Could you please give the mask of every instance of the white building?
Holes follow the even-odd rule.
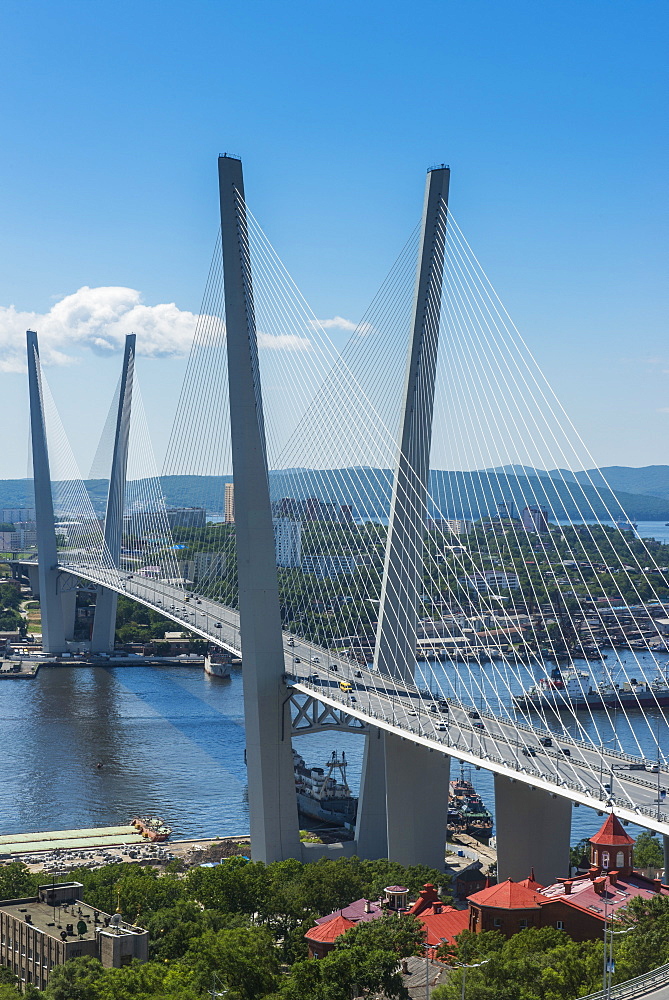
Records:
[[[301,553],[301,542],[302,526],[301,522],[286,518],[274,518],[273,522],[276,558],[277,566],[285,568],[295,568],[300,567],[302,558]]]
[[[439,530],[457,535],[467,535],[473,530],[473,522],[465,519],[432,519],[428,525],[429,529]]]
[[[306,573],[313,574],[321,579],[337,577],[341,575],[350,575],[355,573],[357,566],[356,558],[352,556],[339,556],[323,554],[315,556],[305,557],[302,561],[302,570]]]
[[[468,575],[465,579],[466,584],[470,589],[475,590],[480,593],[486,593],[492,591],[497,592],[501,590],[515,590],[519,589],[519,581],[517,576],[514,572],[487,570]]]

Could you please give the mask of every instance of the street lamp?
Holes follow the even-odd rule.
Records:
[[[226,989],[217,990],[217,977],[214,972],[213,977],[212,989],[208,991],[208,995],[214,1000],[219,997],[222,997],[230,991]]]
[[[480,962],[468,964],[462,963],[457,963],[457,966],[462,969],[462,985],[461,1000],[465,1000],[466,982],[466,970],[473,968],[477,968],[489,962],[492,959],[486,959]]]

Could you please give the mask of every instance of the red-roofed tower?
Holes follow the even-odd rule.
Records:
[[[634,839],[626,833],[617,817],[612,811],[608,816],[598,832],[590,839],[591,849],[591,863],[605,871],[616,870],[622,875],[629,875],[633,870],[633,855]]]

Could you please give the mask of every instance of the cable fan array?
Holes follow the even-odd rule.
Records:
[[[667,573],[659,568],[652,547],[627,530],[627,519],[614,494],[588,471],[594,464],[445,204],[438,234],[444,269],[439,327],[433,419],[419,413],[419,432],[431,448],[427,496],[403,482],[398,500],[426,529],[401,555],[407,578],[392,582],[389,598],[400,604],[411,597],[408,578],[421,581],[417,614],[401,623],[408,648],[415,648],[415,702],[425,713],[438,698],[510,723],[478,746],[481,757],[517,760],[533,731],[567,733],[594,748],[613,744],[644,757],[659,737],[669,661],[655,622],[669,596]],[[362,320],[343,345],[334,342],[328,328],[313,314],[249,207],[239,204],[248,219],[241,248],[252,275],[283,629],[361,664],[373,661],[381,603],[384,561],[413,310],[419,227],[414,230]],[[116,575],[137,575],[200,594],[232,609],[237,607],[234,501],[220,233],[216,244],[161,479],[157,477],[139,390],[135,387],[120,566],[116,566],[104,544],[99,516],[79,475],[46,386],[57,507],[68,523],[62,562]],[[584,764],[546,759],[557,780],[581,785]],[[208,517],[177,520],[165,504],[164,493],[206,510]],[[387,664],[376,662],[379,688],[398,698],[405,688]],[[472,728],[455,723],[458,741],[472,748]],[[108,431],[93,466],[99,468],[109,441]]]

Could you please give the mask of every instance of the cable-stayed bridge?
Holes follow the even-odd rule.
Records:
[[[219,158],[221,225],[162,475],[219,478],[226,521],[208,524],[197,510],[168,508],[151,451],[136,378],[135,337],[128,338],[118,387],[98,456],[110,471],[105,517],[94,506],[71,453],[40,363],[36,333],[27,334],[39,563],[24,566],[41,598],[45,650],[62,651],[70,640],[78,580],[97,590],[91,648],[101,653],[113,648],[117,594],[127,594],[194,632],[243,655],[250,821],[254,856],[266,859],[344,852],[442,866],[451,756],[494,772],[500,873],[522,879],[533,864],[539,880],[566,872],[572,806],[588,805],[669,835],[664,799],[669,773],[663,749],[667,657],[657,624],[669,591],[652,551],[625,529],[601,526],[625,517],[610,493],[576,478],[589,457],[481,269],[448,207],[449,168],[428,171],[423,217],[349,341],[338,345],[327,332],[346,321],[320,322],[310,310],[246,204],[240,160]],[[355,841],[340,848],[299,845],[290,733],[325,729],[360,731],[366,743]],[[442,659],[428,667],[420,652]]]

